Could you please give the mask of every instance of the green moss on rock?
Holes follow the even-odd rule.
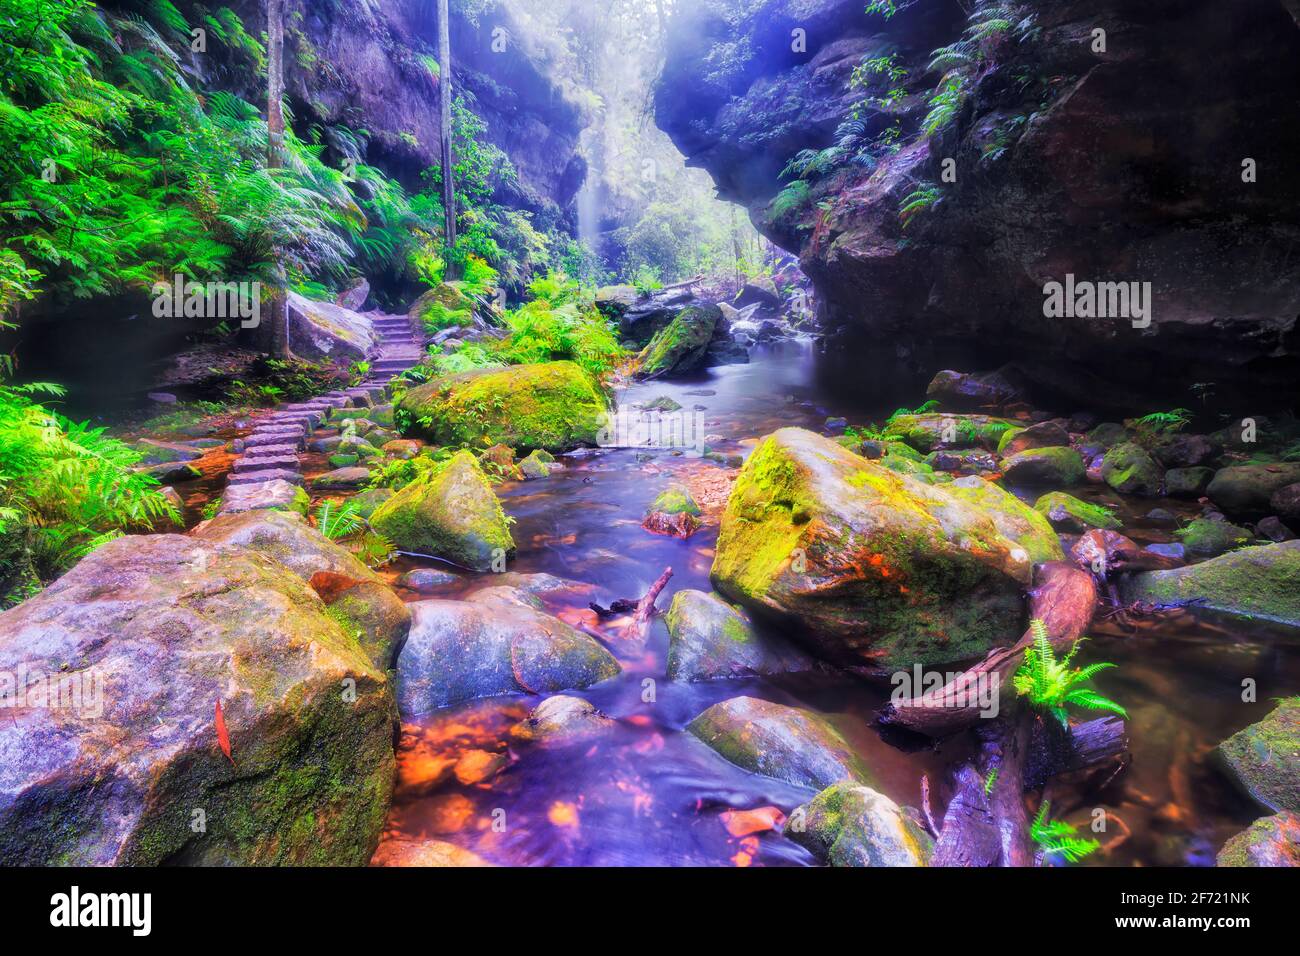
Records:
[[[1163,473],[1161,467],[1143,447],[1134,442],[1123,442],[1109,449],[1103,458],[1100,477],[1114,490],[1123,494],[1152,497],[1160,495],[1163,484]]]
[[[1263,806],[1274,812],[1285,811],[1300,813],[1300,697],[1291,697],[1283,700],[1262,720],[1245,728],[1219,745],[1216,754],[1232,777],[1245,792]]]
[[[721,317],[721,311],[716,305],[689,306],[677,314],[667,326],[657,332],[637,358],[636,378],[650,379],[688,372],[697,367],[703,358]]]
[[[1123,525],[1113,514],[1111,510],[1103,506],[1083,501],[1064,492],[1051,492],[1040,497],[1035,503],[1034,510],[1045,517],[1053,527],[1066,532],[1081,533],[1090,529],[1119,530]]]
[[[951,495],[976,505],[989,515],[998,531],[1024,548],[1033,564],[1064,560],[1065,556],[1057,534],[1044,516],[996,483],[974,476],[957,479],[944,488]]]
[[[793,811],[783,830],[787,837],[805,847],[821,860],[833,866],[868,867],[914,867],[926,865],[933,850],[933,840],[911,816],[886,796],[868,787],[847,781],[835,784],[822,791],[811,801]]]
[[[1189,567],[1134,575],[1123,584],[1125,600],[1139,600],[1160,605],[1201,607],[1247,619],[1259,618],[1300,628],[1300,540],[1245,548]]]

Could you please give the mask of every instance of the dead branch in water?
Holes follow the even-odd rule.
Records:
[[[918,697],[888,705],[881,714],[881,722],[933,737],[947,736],[976,725],[983,714],[978,692],[981,682],[992,682],[1000,694],[1005,694],[1011,676],[1020,664],[1024,650],[1033,643],[1032,631],[1027,631],[1015,645],[990,652],[984,660],[942,687]],[[1067,648],[1089,627],[1097,602],[1097,587],[1091,575],[1068,563],[1054,562],[1036,568],[1038,584],[1030,593],[1030,616],[1043,621],[1053,646],[1058,649]]]
[[[650,619],[655,612],[655,601],[673,574],[672,568],[668,566],[640,600],[620,599],[613,602],[608,609],[594,603],[588,604],[601,620],[616,615],[632,612],[632,618],[628,626],[626,637],[638,639],[644,636]]]

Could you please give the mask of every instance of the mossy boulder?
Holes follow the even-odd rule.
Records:
[[[793,811],[784,828],[784,835],[811,851],[818,858],[834,867],[917,867],[926,865],[933,850],[933,840],[911,816],[886,796],[868,787],[845,780],[826,788],[812,800]]]
[[[676,592],[666,618],[670,639],[667,663],[667,676],[673,681],[696,681],[798,672],[815,669],[817,665],[810,657],[777,637],[759,634],[747,618],[715,595],[688,589]]]
[[[371,518],[375,510],[394,495],[394,491],[389,488],[375,488],[360,493],[350,498],[349,502],[359,516],[366,520]]]
[[[274,510],[291,512],[306,515],[310,508],[310,497],[304,489],[287,481],[277,479],[270,481],[228,486],[221,499],[219,514],[230,514],[261,510]]]
[[[1063,492],[1051,492],[1040,497],[1034,505],[1034,510],[1043,516],[1057,530],[1072,533],[1083,533],[1091,529],[1119,530],[1122,524],[1111,511],[1103,506],[1083,501]]]
[[[1216,750],[1216,756],[1242,790],[1258,803],[1273,812],[1286,811],[1300,814],[1300,697],[1291,697],[1282,700],[1263,720],[1249,726],[1221,743]]]
[[[1064,560],[1065,556],[1058,535],[1044,516],[996,483],[974,476],[957,479],[943,487],[945,491],[961,500],[970,502],[989,515],[998,531],[1005,537],[1019,544],[1028,554],[1034,564]]]
[[[447,317],[448,313],[457,313],[463,320],[458,324],[469,324],[472,320],[472,313],[476,303],[465,294],[461,282],[444,282],[422,294],[411,306],[407,316],[422,323],[431,322],[438,317]]]
[[[411,604],[412,628],[397,665],[398,706],[403,715],[418,715],[470,699],[508,694],[541,694],[587,687],[620,674],[620,664],[599,643],[542,610],[538,599],[514,588],[494,587],[475,593],[465,600],[427,600]]]
[[[1053,421],[1043,421],[1021,429],[1009,430],[1003,434],[998,444],[997,451],[999,455],[1008,456],[1030,449],[1068,446],[1070,442],[1070,434],[1062,425]]]
[[[709,708],[689,723],[686,729],[728,761],[746,770],[814,790],[821,790],[841,781],[871,782],[870,771],[835,727],[825,719],[809,711],[751,697],[742,696],[723,701]]]
[[[1163,487],[1163,473],[1161,467],[1147,451],[1135,442],[1124,442],[1110,448],[1104,455],[1100,472],[1103,481],[1120,494],[1152,497],[1160,495]]]
[[[569,695],[556,695],[541,702],[528,717],[511,728],[511,736],[519,740],[551,746],[569,745],[590,740],[594,736],[607,732],[615,726],[615,721],[599,711],[588,701]]]
[[[834,662],[892,667],[956,662],[979,656],[1021,632],[1024,589],[1029,584],[1033,561],[1025,547],[999,532],[991,516],[979,506],[854,455],[831,440],[802,429],[784,428],[762,439],[739,474],[723,516],[712,572],[713,585],[726,597],[786,625],[821,656]]]
[[[991,450],[996,448],[1004,433],[1016,425],[1007,419],[975,414],[957,414],[923,413],[895,415],[886,423],[885,430],[887,437],[902,441],[923,453],[928,453],[939,448],[966,448],[978,446]]]
[[[1182,468],[1171,468],[1165,474],[1165,484],[1166,494],[1172,497],[1198,498],[1205,494],[1215,473],[1212,468],[1201,466]]]
[[[1084,441],[1088,446],[1105,450],[1129,440],[1129,433],[1123,424],[1112,422],[1103,422],[1089,431]]]
[[[297,572],[257,551],[179,534],[122,537],[99,548],[42,593],[0,616],[0,671],[81,682],[83,707],[20,706],[6,713],[0,777],[0,865],[365,865],[376,848],[388,809],[395,767],[392,736],[395,713],[390,680]],[[232,758],[223,753],[213,721],[220,701]],[[206,830],[196,833],[192,825],[196,808],[204,811]]]
[[[376,667],[391,669],[410,629],[410,615],[404,604],[379,577],[342,546],[325,538],[299,514],[262,511],[220,516],[205,524],[197,534],[206,542],[250,549],[282,563],[315,589],[326,605],[328,614],[354,636]]]
[[[688,538],[700,525],[698,518],[702,512],[687,487],[680,484],[673,484],[656,496],[643,517],[643,527],[655,533]]]
[[[518,469],[524,480],[535,480],[549,477],[554,463],[554,457],[539,449],[532,452],[519,462]]]
[[[605,421],[606,403],[593,379],[577,365],[567,360],[497,369],[481,370],[443,377],[406,392],[397,405],[407,423],[404,430],[414,436],[442,445],[482,447],[498,444],[525,450],[540,448],[557,453],[578,447],[595,445]]]
[[[1200,558],[1214,557],[1251,544],[1255,541],[1254,532],[1226,521],[1206,518],[1196,518],[1175,533],[1183,544],[1187,555]]]
[[[1165,606],[1186,606],[1201,607],[1246,619],[1262,619],[1300,628],[1300,540],[1252,547],[1225,554],[1199,564],[1167,571],[1150,572],[1131,576],[1122,587],[1125,600],[1139,600]]]
[[[1217,856],[1216,865],[1220,867],[1300,867],[1300,814],[1293,812],[1283,812],[1256,820],[1248,828],[1227,841]]]
[[[1270,513],[1270,499],[1275,492],[1289,485],[1300,482],[1300,463],[1276,463],[1238,465],[1221,469],[1217,472],[1206,490],[1206,495],[1227,513],[1249,517],[1258,517]]]
[[[635,376],[643,380],[683,374],[693,370],[701,364],[721,317],[721,312],[715,304],[683,308],[669,324],[657,332],[637,358]]]
[[[370,518],[372,527],[391,541],[399,550],[443,559],[473,570],[491,570],[516,550],[508,521],[485,474],[472,454],[462,450],[429,475],[407,485],[378,507]]]
[[[313,490],[357,490],[364,487],[369,482],[371,475],[370,470],[363,466],[354,465],[336,468],[311,479],[310,484]]]
[[[1004,478],[1011,484],[1040,487],[1065,487],[1079,484],[1084,480],[1086,471],[1081,455],[1073,448],[1055,446],[1027,449],[1006,457],[1002,462]]]

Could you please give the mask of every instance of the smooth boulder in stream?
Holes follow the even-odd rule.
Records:
[[[1300,628],[1300,540],[1279,543],[1247,547],[1188,567],[1136,574],[1123,581],[1121,592],[1125,601],[1140,601],[1161,606],[1202,608],[1244,619],[1260,619]]]
[[[723,515],[712,572],[714,585],[724,596],[788,626],[791,632],[820,656],[834,662],[883,668],[948,663],[974,658],[1015,639],[1022,629],[1023,591],[1029,584],[1034,559],[1026,547],[1001,533],[989,513],[979,505],[890,470],[848,451],[832,440],[802,429],[784,428],[763,439],[742,468]]]
[[[1262,806],[1273,812],[1286,811],[1300,814],[1300,696],[1283,699],[1266,717],[1230,737],[1217,747],[1216,756],[1240,788]]]
[[[0,761],[0,863],[8,865],[365,865],[379,841],[393,786],[393,694],[389,679],[296,571],[257,551],[177,534],[123,537],[102,546],[35,598],[0,615],[0,674],[22,674],[29,706],[9,710],[3,735],[6,760]],[[214,724],[219,701],[231,748],[228,760]],[[35,705],[35,693],[59,694],[65,706]],[[192,826],[201,809],[205,828]]]
[[[785,836],[808,849],[821,860],[838,867],[910,867],[925,866],[933,849],[933,840],[913,818],[888,797],[866,786],[847,781],[832,785],[792,813],[784,828]]]
[[[757,676],[808,671],[817,668],[817,663],[806,654],[778,638],[760,634],[744,615],[715,595],[696,590],[687,589],[676,592],[665,618],[670,636],[666,675],[673,681],[696,681]]]

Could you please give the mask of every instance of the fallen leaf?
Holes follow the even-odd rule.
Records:
[[[786,816],[778,807],[766,806],[747,810],[729,810],[722,813],[720,818],[728,833],[736,837],[740,837],[776,829],[784,823]]]
[[[215,725],[217,737],[220,748],[233,767],[235,765],[233,760],[230,740],[228,734],[220,698],[216,700],[215,715]]]

